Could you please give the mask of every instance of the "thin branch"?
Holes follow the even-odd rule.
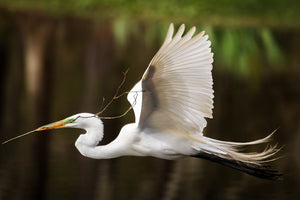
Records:
[[[115,119],[120,118],[126,115],[132,108],[132,106],[130,106],[124,113],[118,116],[106,117],[100,117],[100,119]]]
[[[125,82],[127,74],[129,70],[128,69],[124,72],[123,73],[123,78],[114,95],[110,101],[103,107],[104,101],[105,99],[103,98],[102,104],[101,109],[102,107],[101,111],[100,111],[94,115],[100,116],[98,115],[101,115],[113,102],[113,101],[129,93],[129,91],[124,92],[121,94],[119,94],[119,92],[121,88]],[[125,114],[125,113],[127,114],[131,108],[130,109],[122,115],[119,116],[124,116]]]
[[[35,130],[33,130],[29,132],[25,133],[21,135],[19,135],[10,139],[9,139],[5,141],[1,143],[4,144],[5,144],[9,142],[19,138],[22,137],[23,137],[32,133],[37,132],[36,128]]]
[[[135,92],[133,105],[132,105],[122,114],[118,116],[106,117],[100,117],[100,119],[115,119],[120,118],[124,116],[132,109],[134,109],[132,108],[136,105],[138,93],[137,91],[132,91]]]
[[[100,105],[100,110],[102,110],[104,106],[105,98],[103,96],[101,106]]]

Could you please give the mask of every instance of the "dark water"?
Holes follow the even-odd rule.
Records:
[[[214,119],[208,121],[208,126],[205,130],[205,135],[218,139],[234,141],[248,141],[263,137],[279,127],[272,143],[283,147],[280,159],[272,163],[273,167],[284,174],[283,181],[271,181],[259,179],[207,161],[194,158],[185,158],[175,161],[169,161],[147,157],[125,157],[108,160],[93,160],[81,156],[74,147],[74,143],[81,130],[58,130],[35,134],[1,146],[0,151],[0,199],[181,199],[298,199],[300,195],[300,103],[299,31],[258,28],[220,28],[204,26],[213,41],[212,48],[215,53],[215,61],[213,73],[215,94],[214,103]],[[11,16],[2,17],[0,33],[1,79],[1,141],[33,129],[41,125],[62,119],[75,113],[84,112],[99,112],[103,96],[109,101],[122,78],[122,72],[130,68],[123,90],[128,90],[139,80],[149,61],[159,47],[168,24],[136,23],[129,27],[123,22],[96,22],[86,19],[63,19],[59,20],[23,18],[21,24]],[[129,113],[126,117],[114,120],[105,120],[105,136],[101,144],[105,144],[114,139],[123,125],[133,121],[133,113]],[[109,116],[118,115],[127,110],[128,104],[124,97],[112,104],[103,115]],[[30,55],[29,50],[40,59],[41,73],[26,73]],[[32,80],[36,81],[37,88],[29,88]],[[261,150],[265,147],[259,146],[250,150]],[[125,39],[121,37],[122,33],[126,35]],[[36,80],[37,75],[42,78]]]

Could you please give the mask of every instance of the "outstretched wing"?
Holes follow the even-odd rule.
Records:
[[[162,46],[151,61],[141,80],[135,86],[128,95],[128,99],[133,106],[136,118],[136,122],[141,129],[150,128],[161,130],[169,130],[186,134],[197,133],[201,132],[206,125],[206,118],[212,118],[213,98],[213,91],[212,87],[213,83],[211,71],[212,69],[213,55],[210,48],[210,42],[207,35],[202,32],[193,37],[195,31],[195,27],[191,28],[182,38],[185,26],[181,25],[177,33],[173,37],[174,27],[171,23],[166,38]]]

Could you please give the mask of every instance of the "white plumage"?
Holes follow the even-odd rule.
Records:
[[[263,163],[270,161],[272,156],[278,151],[275,146],[266,148],[262,153],[244,153],[239,150],[245,146],[268,142],[270,135],[265,138],[246,143],[227,142],[209,138],[203,135],[203,130],[207,123],[205,118],[212,118],[213,100],[213,86],[212,72],[213,54],[210,48],[211,43],[203,31],[193,37],[196,29],[192,28],[183,36],[185,26],[181,25],[177,33],[173,36],[174,28],[172,23],[168,30],[165,41],[150,63],[141,79],[128,94],[128,100],[132,105],[135,116],[135,123],[125,125],[116,139],[108,145],[98,146],[103,136],[103,124],[99,117],[94,114],[86,113],[77,114],[52,124],[36,129],[38,131],[48,129],[68,127],[85,129],[87,133],[80,135],[75,144],[82,155],[97,159],[105,159],[128,155],[141,156],[152,156],[165,159],[174,159],[186,156],[192,156],[207,159],[240,170],[249,174],[263,178],[273,179],[278,177],[277,172],[263,168]]]
[[[152,126],[163,130],[171,128],[175,130],[187,134],[193,134],[201,132],[206,125],[206,121],[204,117],[212,118],[213,99],[212,78],[211,74],[213,58],[210,47],[210,43],[207,36],[203,37],[204,31],[192,38],[195,31],[195,26],[183,37],[184,25],[180,27],[176,35],[172,38],[174,29],[171,23],[165,41],[160,49],[151,61],[141,80],[136,85],[128,95],[128,99],[133,106],[136,118],[136,123],[141,124],[146,124],[143,126]],[[151,107],[146,110],[142,110],[150,105],[135,104],[134,91],[143,91],[143,94],[139,93],[138,102],[148,103],[154,95],[158,102],[157,108]],[[150,119],[145,119],[142,123],[140,119],[151,113]],[[150,88],[142,88],[144,79],[144,84]],[[149,75],[154,77],[146,79]],[[150,98],[145,100],[144,98]]]

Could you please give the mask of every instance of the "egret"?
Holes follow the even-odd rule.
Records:
[[[203,31],[194,36],[196,28],[192,27],[184,36],[185,25],[181,25],[173,37],[174,25],[170,24],[166,37],[161,47],[152,59],[141,79],[128,93],[127,98],[134,110],[135,122],[124,126],[115,140],[106,145],[98,145],[103,137],[103,123],[98,115],[89,113],[79,113],[57,122],[41,127],[31,132],[62,128],[75,128],[84,129],[85,133],[80,135],[75,143],[76,148],[84,156],[95,159],[108,159],[123,156],[151,156],[163,159],[172,160],[187,156],[202,158],[225,165],[257,177],[268,179],[276,179],[280,175],[275,171],[268,168],[265,163],[272,161],[274,156],[279,150],[275,146],[269,146],[263,151],[246,153],[240,150],[244,147],[268,142],[271,137],[272,133],[267,137],[249,142],[237,142],[223,141],[203,136],[203,129],[207,126],[206,118],[212,118],[213,100],[213,85],[212,72],[213,54],[210,47],[211,43]]]

